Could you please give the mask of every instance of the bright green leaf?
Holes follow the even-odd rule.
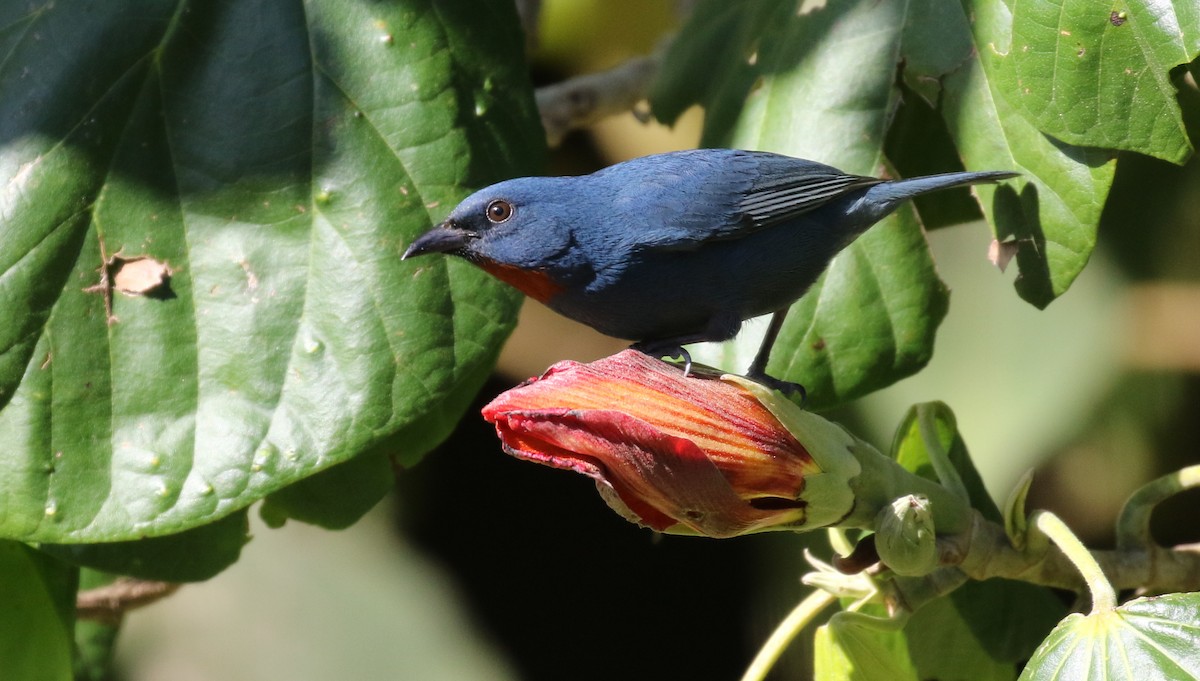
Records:
[[[0,541],[0,612],[0,673],[6,679],[23,679],[51,681],[68,681],[72,679],[72,654],[76,571],[17,542]]]
[[[1064,681],[1084,678],[1098,681],[1136,679],[1169,679],[1179,681],[1200,679],[1200,622],[1197,617],[1200,607],[1200,593],[1176,593],[1157,597],[1136,599],[1113,610],[1090,615],[1072,614],[1060,623],[1034,654],[1020,677],[1021,681]]]
[[[1016,0],[1013,4],[1012,42],[1001,73],[1001,85],[1027,118],[1041,131],[1070,144],[1136,151],[1180,164],[1193,153],[1169,71],[1200,56],[1200,6],[1190,0],[1123,0],[1109,4],[1086,0]]]
[[[701,2],[669,52],[652,102],[661,119],[672,120],[689,104],[706,106],[705,145],[763,148],[818,159],[854,172],[878,172],[883,164],[879,145],[898,100],[893,75],[898,68],[907,89],[938,109],[957,155],[968,169],[1015,169],[1023,175],[1012,184],[972,187],[997,240],[1017,244],[1018,295],[1043,308],[1068,289],[1095,248],[1097,224],[1113,178],[1115,152],[1090,140],[1075,146],[1049,137],[1012,102],[1014,15],[1005,0],[969,0],[963,3],[911,0],[873,3],[829,3],[815,9],[789,2],[753,3],[753,11],[721,2]],[[910,329],[893,312],[922,299],[926,318],[935,310],[941,287],[925,279],[933,270],[913,262],[871,262],[870,273],[886,266],[897,270],[884,295],[912,294],[904,301],[849,299],[815,289],[810,307],[876,331],[895,326],[897,342],[853,347],[862,354],[833,360],[834,365],[821,367],[816,352],[795,344],[804,339],[822,345],[822,334],[801,335],[798,330],[821,322],[793,313],[792,332],[779,349],[794,356],[785,364],[777,358],[772,370],[791,370],[790,378],[808,385],[815,406],[825,406],[891,382],[921,367],[932,342],[932,328]],[[1100,12],[1081,0],[1067,4],[1099,15],[1111,30],[1126,29],[1143,51],[1170,53],[1145,73],[1165,82],[1165,70],[1195,55],[1195,9],[1158,2],[1152,14],[1166,19],[1160,30],[1174,32],[1166,43],[1152,45],[1131,23],[1147,12],[1147,0],[1118,27],[1124,5]],[[936,170],[910,161],[915,157],[946,159],[947,144],[939,127],[935,149],[909,148],[929,141],[927,124],[919,130],[892,132],[890,149],[907,169]],[[698,351],[698,356],[730,369],[744,369],[756,347],[752,337],[724,349]],[[952,196],[932,196],[921,206],[937,219],[965,213],[939,210]],[[1040,35],[1039,49],[1054,49],[1063,35]],[[857,294],[874,283],[852,281],[849,290]],[[1125,130],[1124,117],[1113,115],[1105,123]],[[1158,116],[1156,130],[1178,115]],[[849,250],[858,249],[875,236],[872,231]],[[874,352],[876,358],[870,367],[857,364]],[[1110,99],[1131,93],[1113,90]],[[1032,21],[1027,11],[1019,22]]]
[[[965,7],[936,0],[913,0],[912,19],[906,29],[904,79],[911,87],[927,93],[933,90],[931,83],[940,84],[942,115],[968,169],[1011,168],[1021,172],[1016,191],[1006,185],[999,188],[983,185],[973,188],[999,241],[1017,241],[1018,294],[1042,308],[1066,291],[1087,262],[1096,243],[1096,226],[1113,177],[1114,155],[1101,149],[1073,147],[1051,140],[1023,117],[1006,98],[1003,83],[1006,56],[1011,43],[1012,15],[1002,0],[974,0]],[[938,21],[921,19],[936,16]]]
[[[518,297],[465,262],[398,260],[404,246],[474,187],[506,176],[535,172],[543,150],[513,6],[503,0],[480,3],[281,3],[265,0],[186,3],[173,0],[126,0],[101,3],[8,3],[0,7],[0,177],[0,213],[6,216],[0,252],[0,429],[1,536],[56,543],[130,540],[200,526],[394,437],[402,437],[394,455],[410,462],[443,436],[484,378],[514,319]],[[129,281],[146,264],[170,276],[165,284]]]

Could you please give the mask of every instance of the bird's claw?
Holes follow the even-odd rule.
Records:
[[[673,359],[677,357],[681,358],[684,364],[684,370],[683,375],[685,378],[689,376],[692,368],[692,359],[689,352],[681,346],[679,346],[662,354],[662,356]]]
[[[807,392],[803,385],[799,383],[779,379],[762,372],[755,372],[751,371],[746,377],[768,388],[779,392],[783,394],[789,399],[797,403],[798,405],[803,406],[807,399]],[[799,398],[795,399],[798,394]]]
[[[752,367],[745,377],[760,384],[769,389],[777,391],[800,406],[804,405],[807,399],[807,392],[802,384],[776,378]],[[693,365],[692,359],[688,351],[682,345],[651,344],[635,343],[632,348],[651,356],[659,358],[681,358],[684,364],[684,370],[683,374],[685,378],[690,375]]]
[[[684,378],[688,377],[691,371],[693,362],[689,352],[680,345],[663,346],[659,345],[645,345],[638,343],[631,346],[635,349],[648,355],[660,358],[681,358],[684,363]]]

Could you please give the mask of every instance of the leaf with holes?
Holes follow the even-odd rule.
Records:
[[[998,241],[1016,245],[1019,274],[1014,286],[1023,299],[1042,308],[1066,291],[1087,263],[1096,243],[1096,229],[1115,169],[1115,154],[1102,149],[1073,147],[1048,138],[1009,102],[1004,84],[1014,19],[1006,4],[1000,0],[974,0],[969,8],[936,0],[914,0],[904,42],[905,82],[927,97],[940,97],[941,114],[961,156],[969,167],[1010,167],[1022,172],[1015,191],[1006,185],[998,190],[981,187],[982,206]]]
[[[1182,164],[1193,152],[1184,124],[1170,71],[1200,56],[1200,7],[1194,1],[1124,0],[1109,4],[1086,0],[1017,0],[1013,5],[1012,43],[999,76],[1011,100],[1040,131],[1071,144],[1134,151]]]

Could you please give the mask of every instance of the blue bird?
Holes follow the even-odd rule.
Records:
[[[561,314],[614,337],[635,341],[635,348],[659,356],[687,356],[683,344],[732,339],[747,318],[775,312],[768,333],[747,374],[777,387],[796,387],[765,375],[765,365],[788,306],[804,294],[840,250],[911,197],[951,187],[1002,180],[1018,174],[1004,171],[958,172],[900,180],[886,180],[850,174],[817,162],[770,153],[724,149],[702,149],[654,155],[627,161],[585,176],[516,178],[491,185],[467,197],[442,223],[414,240],[402,258],[440,252],[462,257]]]

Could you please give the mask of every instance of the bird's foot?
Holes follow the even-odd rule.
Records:
[[[635,343],[632,348],[648,355],[659,358],[682,358],[684,365],[684,377],[689,376],[692,368],[692,359],[687,350],[680,345],[673,344]]]
[[[745,377],[768,388],[782,393],[789,399],[795,402],[800,406],[804,405],[807,399],[807,392],[803,385],[799,383],[779,379],[762,372],[751,371]]]

